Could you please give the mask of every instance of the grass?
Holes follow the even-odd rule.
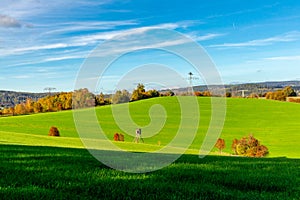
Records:
[[[300,160],[284,158],[265,158],[259,159],[217,156],[208,156],[202,159],[195,155],[186,154],[174,163],[167,167],[155,172],[139,174],[132,174],[114,170],[107,167],[96,160],[84,149],[11,145],[0,145],[1,158],[0,163],[0,199],[300,199],[300,174],[299,165]]]
[[[167,167],[150,173],[133,174],[115,170],[104,165],[93,157],[84,147],[76,131],[72,112],[68,111],[22,116],[0,118],[0,199],[300,199],[300,149],[298,142],[300,138],[299,132],[300,104],[252,99],[227,99],[227,115],[221,137],[225,139],[226,143],[225,155],[230,153],[231,139],[240,138],[251,133],[270,149],[270,154],[269,158],[246,158],[230,156],[217,156],[212,153],[201,160],[197,154],[209,124],[211,115],[209,98],[198,98],[200,109],[200,120],[196,138],[184,155]],[[96,107],[97,120],[101,126],[102,130],[112,143],[127,151],[136,152],[150,152],[159,150],[170,142],[174,137],[179,126],[181,113],[179,104],[175,97],[158,98],[135,102],[129,104],[130,115],[137,125],[125,124],[123,128],[130,130],[125,136],[125,142],[112,142],[114,132],[125,133],[122,129],[117,125],[112,114],[112,106]],[[112,151],[106,140],[89,135],[94,129],[88,127],[92,124],[90,118],[83,118],[89,142],[93,142],[98,147],[95,151],[104,156],[112,156],[118,153]],[[152,123],[158,128],[165,116],[167,120],[155,135],[150,131],[154,128],[143,128],[143,136],[151,136],[145,139],[145,144],[136,144],[132,143],[135,126],[144,126]],[[62,137],[47,137],[48,131],[51,126],[58,126]],[[157,108],[157,112],[149,113],[150,108],[157,104],[162,105],[165,110]],[[126,103],[113,107],[121,110],[126,108]],[[118,116],[123,120],[127,117],[123,112],[118,112]],[[80,110],[84,115],[90,110]],[[161,146],[157,145],[157,141],[161,141]],[[155,120],[151,122],[151,114]],[[187,131],[191,127],[185,126]]]
[[[231,153],[231,141],[235,138],[239,139],[251,133],[270,149],[270,157],[286,156],[292,158],[298,158],[300,154],[300,147],[298,144],[300,137],[299,131],[300,127],[299,121],[300,117],[300,104],[267,100],[249,99],[228,99],[227,100],[227,114],[223,131],[221,137],[225,139],[226,145],[224,152]],[[72,141],[78,137],[74,123],[73,115],[71,111],[64,111],[53,113],[45,113],[33,115],[0,118],[0,131],[12,133],[24,133],[34,135],[46,136],[50,127],[54,125],[58,127],[62,136],[68,138]],[[163,146],[168,144],[174,137],[177,132],[180,122],[181,111],[176,97],[165,97],[140,101],[129,104],[130,115],[136,124],[140,126],[144,126],[150,123],[149,109],[154,105],[158,104],[163,106],[167,117],[164,125],[157,134],[152,133],[150,129],[143,129],[143,136],[149,135],[149,138],[144,138],[146,143],[155,146],[159,143]],[[95,108],[100,125],[108,139],[112,140],[114,132],[125,133],[125,141],[130,142],[133,140],[134,133],[136,126],[129,124],[127,128],[130,130],[127,134],[115,123],[112,111],[111,106]],[[199,150],[208,127],[211,115],[210,110],[210,98],[198,98],[200,109],[200,121],[197,135],[190,147],[193,150]],[[158,112],[153,115],[154,119],[159,118],[158,122],[164,120],[164,112]],[[126,104],[114,106],[124,109]],[[127,116],[121,112],[120,117],[126,118]],[[86,124],[90,121],[87,119]]]

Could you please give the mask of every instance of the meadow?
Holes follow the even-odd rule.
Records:
[[[147,173],[135,174],[114,170],[102,164],[91,155],[84,147],[76,131],[72,111],[67,111],[0,118],[0,150],[1,154],[0,175],[0,199],[138,199],[272,199],[300,199],[300,159],[299,135],[300,104],[256,99],[227,99],[227,113],[223,131],[220,137],[225,139],[226,147],[223,154],[219,155],[216,148],[210,155],[200,159],[198,152],[208,127],[211,118],[210,105],[210,98],[198,98],[200,109],[200,120],[196,138],[187,151],[176,161],[169,166],[157,171]],[[165,108],[166,119],[162,129],[156,134],[148,138],[144,138],[145,144],[136,144],[132,142],[134,133],[126,134],[117,125],[112,114],[112,106],[97,107],[95,110],[102,129],[108,139],[113,140],[113,134],[117,132],[125,134],[125,142],[112,142],[124,150],[136,152],[152,152],[160,149],[169,143],[175,135],[180,123],[180,105],[175,97],[163,97],[134,102],[129,104],[130,115],[136,124],[144,126],[150,123],[149,109],[154,105],[160,104]],[[251,133],[269,148],[270,154],[265,158],[250,158],[231,156],[231,140],[245,136]],[[61,137],[51,137],[47,136],[50,126],[57,126],[60,131]],[[104,146],[105,140],[97,139],[97,143],[101,147],[98,151],[112,151]],[[163,119],[163,117],[154,113],[154,117]],[[115,105],[122,108],[125,104]]]
[[[220,137],[225,139],[226,145],[224,152],[231,153],[231,143],[234,138],[239,139],[252,133],[263,144],[269,148],[270,152],[269,157],[281,157],[298,158],[300,150],[298,143],[300,136],[299,132],[300,126],[299,122],[300,116],[300,104],[268,100],[254,99],[227,99],[227,106],[226,117],[224,127]],[[47,113],[0,118],[1,143],[11,143],[44,145],[48,146],[49,137],[46,137],[51,126],[57,126],[60,132],[62,138],[56,139],[57,146],[64,145],[65,142],[70,143],[74,142],[77,144],[67,144],[73,147],[82,146],[74,122],[72,111],[63,111],[61,112]],[[148,138],[144,138],[146,144],[157,146],[158,142],[163,146],[167,145],[172,140],[178,129],[180,122],[180,107],[176,97],[162,97],[134,102],[129,104],[130,115],[137,125],[144,126],[150,123],[149,110],[152,106],[158,104],[163,106],[167,116],[163,128],[156,134]],[[95,108],[99,122],[104,133],[109,140],[113,140],[113,136],[116,132],[125,134],[125,142],[132,142],[135,134],[135,126],[131,127],[132,131],[127,135],[115,122],[112,113],[112,106],[105,106]],[[211,116],[210,107],[210,98],[198,98],[200,110],[200,119],[198,131],[193,143],[188,149],[199,150],[209,125]],[[40,144],[36,142],[31,142],[28,138],[24,143],[22,136],[18,138],[18,134],[28,134],[27,137],[36,137],[33,140],[41,139]],[[154,118],[162,118],[164,117],[154,115]],[[126,107],[123,104],[113,106]],[[3,141],[5,137],[10,138],[9,140]],[[143,135],[147,135],[144,130]],[[125,149],[127,145],[123,145]]]

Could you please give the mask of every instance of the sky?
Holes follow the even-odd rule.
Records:
[[[45,87],[52,87],[59,91],[71,91],[75,88],[77,77],[87,60],[95,49],[101,49],[105,43],[124,35],[130,35],[131,39],[128,47],[137,46],[141,47],[144,41],[150,41],[146,31],[153,29],[165,29],[181,34],[199,44],[214,63],[219,75],[225,84],[236,83],[274,81],[300,80],[300,2],[293,0],[254,0],[250,1],[230,0],[225,1],[159,0],[63,0],[0,0],[0,90],[6,90],[36,92],[43,92]],[[99,78],[94,92],[106,92],[113,91],[116,85],[120,86],[120,80],[139,66],[145,64],[144,70],[157,80],[155,85],[159,85],[159,79],[172,80],[164,70],[160,71],[158,67],[151,68],[151,64],[156,63],[160,66],[168,66],[184,77],[188,78],[188,72],[192,71],[195,75],[194,86],[205,83],[203,76],[188,63],[169,53],[156,50],[176,44],[165,37],[165,41],[147,46],[154,49],[136,52],[132,55],[129,51],[133,48],[126,48],[128,55],[116,62],[101,75],[95,70],[94,76]],[[123,47],[116,45],[106,51],[106,54]],[[170,82],[168,87],[180,87],[179,82]],[[142,74],[138,79],[132,81],[132,89],[136,81],[143,82]],[[145,80],[151,87],[155,87],[150,80]]]

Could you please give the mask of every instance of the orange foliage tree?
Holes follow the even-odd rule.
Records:
[[[222,153],[222,151],[225,147],[225,140],[220,138],[219,138],[216,143],[215,146],[217,148],[218,148],[220,153]]]
[[[254,135],[249,135],[248,137],[244,137],[239,140],[236,139],[234,140],[233,141],[232,147],[235,153],[235,154],[243,156],[252,157],[261,157],[266,156],[269,152],[268,153],[268,148],[265,146],[260,144],[260,143],[257,139],[252,136]]]

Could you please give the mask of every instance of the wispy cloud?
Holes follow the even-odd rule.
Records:
[[[86,47],[95,45],[106,40],[108,40],[118,36],[125,37],[129,35],[136,35],[141,34],[151,29],[167,29],[174,30],[181,27],[186,26],[192,22],[188,21],[187,22],[169,23],[159,24],[151,26],[146,26],[138,28],[121,29],[117,30],[107,31],[102,31],[98,33],[91,34],[87,34],[79,36],[61,38],[60,41],[51,43],[51,40],[47,41],[48,44],[43,41],[43,44],[39,44],[38,40],[34,41],[35,46],[31,43],[25,44],[27,46],[21,47],[17,47],[11,48],[11,47],[4,49],[0,50],[0,56],[19,55],[24,54],[30,52],[46,50],[65,49],[69,49],[75,47]],[[123,24],[136,24],[132,19],[127,21],[105,22],[97,22],[100,23],[106,24],[109,26],[117,26]],[[216,35],[211,34],[207,35],[197,38],[202,40],[210,38],[216,37]],[[85,29],[83,24],[82,27],[77,27],[73,29],[80,30]],[[70,59],[67,55],[66,59]],[[64,31],[70,31],[69,29]]]
[[[200,35],[196,33],[191,33],[189,34],[188,34],[193,40],[198,41],[205,41],[215,39],[215,38],[220,37],[225,35],[227,34],[217,33],[209,33],[202,35]]]
[[[261,7],[250,9],[238,10],[238,11],[221,14],[213,15],[207,17],[207,19],[216,18],[222,18],[236,15],[247,14],[255,12],[262,10],[271,9],[274,7],[278,6],[279,4],[277,1],[276,3],[265,5]],[[224,2],[220,1],[222,5],[222,3]],[[225,1],[224,3],[226,3]]]
[[[109,4],[113,2],[113,0],[89,1],[83,0],[72,1],[74,0],[63,0],[65,1],[57,0],[50,0],[52,1],[44,0],[13,0],[15,1],[7,0],[1,0],[0,3],[0,12],[15,17],[22,19],[24,19],[55,11],[57,12],[59,10],[64,11],[66,7],[71,8],[77,8],[101,6],[107,4]],[[73,9],[68,9],[71,10]]]
[[[270,57],[264,59],[266,60],[281,61],[300,61],[300,55],[295,55],[291,56],[284,56]]]
[[[227,43],[221,44],[211,45],[208,47],[221,47],[225,48],[244,47],[265,46],[280,42],[290,42],[300,40],[300,32],[296,31],[292,31],[294,32],[289,32],[282,35],[261,39],[253,40],[245,42],[237,43]]]
[[[147,31],[153,29],[163,29],[176,30],[174,29],[185,27],[190,25],[193,24],[192,21],[180,21],[182,22],[172,23],[166,23],[149,26],[145,26],[137,28],[134,28],[122,30],[103,32],[102,32],[90,35],[86,35],[74,38],[75,39],[73,41],[77,44],[87,45],[88,44],[94,44],[100,41],[107,40],[111,39],[117,36],[125,37],[129,35],[137,35],[142,34]],[[207,38],[215,37],[217,35],[206,35],[208,36],[204,36]],[[204,38],[205,37],[201,38],[204,39]]]
[[[58,34],[83,31],[88,31],[93,30],[91,31],[106,30],[110,30],[115,29],[122,26],[129,26],[138,25],[139,23],[135,20],[122,20],[118,21],[94,21],[76,22],[72,22],[57,24],[51,24],[51,28],[50,30],[43,33],[43,35]],[[52,28],[55,27],[55,29]]]
[[[20,22],[14,18],[11,17],[7,15],[1,15],[0,13],[0,29],[1,27],[6,28],[18,28],[22,26]]]
[[[45,50],[56,49],[69,47],[71,45],[69,45],[65,43],[57,43],[55,44],[51,44],[36,46],[27,47],[23,48],[19,48],[15,49],[15,52],[25,52],[30,51],[41,50]]]

